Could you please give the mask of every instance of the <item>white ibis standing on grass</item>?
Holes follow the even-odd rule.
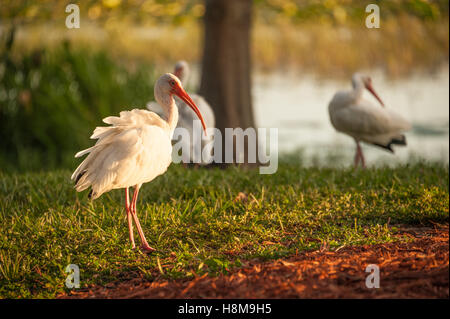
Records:
[[[77,153],[74,157],[78,157],[89,154],[73,173],[72,178],[75,182],[77,192],[92,187],[88,197],[94,199],[113,189],[125,188],[125,202],[129,232],[129,238],[134,249],[135,247],[132,221],[134,220],[141,240],[142,250],[150,252],[155,250],[148,244],[138,219],[136,211],[136,202],[141,185],[152,180],[166,171],[171,162],[172,147],[171,142],[172,136],[178,120],[178,112],[173,95],[179,96],[195,113],[201,121],[204,131],[206,128],[202,116],[196,105],[185,91],[177,77],[168,73],[160,77],[156,83],[154,89],[155,100],[159,103],[165,114],[167,121],[160,118],[156,113],[145,110],[135,109],[128,111],[121,111],[119,117],[111,116],[102,120],[111,126],[96,128],[91,138],[97,140],[96,144],[92,147]],[[134,185],[134,193],[130,204],[129,197],[129,189]]]
[[[205,152],[203,158],[197,158],[202,155],[195,150],[201,150],[202,152],[206,144],[212,143],[213,135],[211,134],[202,137],[202,134],[194,134],[194,121],[197,120],[197,116],[185,102],[175,97],[175,99],[179,112],[179,119],[177,127],[186,129],[190,135],[190,140],[182,140],[182,143],[189,143],[189,145],[183,146],[190,150],[189,160],[194,163],[205,164],[212,162],[212,156],[211,152]],[[207,128],[215,128],[215,118],[214,113],[211,107],[202,96],[195,94],[190,94],[191,98],[196,104],[204,119],[205,124]],[[185,61],[179,61],[175,64],[174,73],[184,85],[189,75],[189,64]],[[150,110],[158,112],[158,108],[155,102],[149,102],[146,107]]]
[[[365,160],[361,148],[360,141],[381,147],[393,153],[392,144],[402,145],[406,145],[406,139],[402,132],[410,129],[410,123],[400,115],[392,110],[384,108],[384,104],[373,88],[371,78],[361,74],[355,73],[352,78],[353,90],[337,92],[329,104],[329,112],[331,123],[337,131],[344,133],[353,137],[356,143],[356,153],[354,161],[356,167],[360,161],[363,168],[365,165]],[[365,87],[380,102],[381,106],[377,106],[362,97]]]

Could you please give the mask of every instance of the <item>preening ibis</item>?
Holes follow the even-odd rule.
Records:
[[[365,165],[365,160],[361,148],[360,141],[381,147],[393,153],[392,145],[406,145],[406,137],[401,133],[410,129],[411,125],[408,121],[399,114],[390,109],[384,107],[384,104],[373,88],[371,77],[356,73],[352,76],[352,82],[353,90],[337,92],[328,106],[331,123],[337,131],[344,133],[354,138],[356,145],[356,152],[354,162],[356,167],[360,161],[363,168]],[[378,106],[363,98],[364,89],[368,89],[379,102],[382,107]]]
[[[129,237],[132,247],[135,248],[132,220],[135,223],[141,240],[142,249],[149,252],[154,250],[147,242],[136,213],[136,203],[141,185],[152,180],[166,171],[172,160],[171,156],[172,150],[171,138],[178,121],[178,110],[174,98],[174,94],[186,103],[201,121],[204,131],[206,127],[202,116],[195,103],[185,91],[179,79],[172,74],[168,73],[161,76],[156,83],[154,89],[155,98],[164,112],[167,121],[163,119],[155,113],[146,110],[134,109],[130,111],[121,111],[119,117],[113,116],[107,117],[102,121],[111,126],[96,128],[90,138],[98,140],[94,146],[77,153],[74,157],[80,157],[89,154],[74,172],[71,178],[75,181],[75,187],[78,192],[91,187],[89,197],[94,199],[111,190],[125,188],[125,202],[129,232]],[[129,197],[129,189],[134,185],[134,193],[130,204]]]
[[[189,143],[189,145],[183,145],[183,149],[189,149],[190,153],[189,158],[185,158],[182,160],[188,160],[193,163],[206,164],[212,162],[212,156],[211,152],[205,152],[202,159],[198,157],[202,155],[195,150],[203,150],[206,144],[212,143],[213,135],[212,133],[202,137],[202,134],[194,134],[194,121],[197,120],[197,116],[185,102],[175,97],[175,99],[179,112],[179,119],[177,127],[186,129],[190,135],[190,140],[182,140],[182,143]],[[215,118],[214,113],[211,107],[202,96],[195,94],[189,94],[195,103],[203,116],[205,124],[207,128],[215,128]],[[189,76],[189,64],[185,61],[178,61],[175,65],[173,74],[177,76],[184,85]],[[150,110],[158,112],[158,106],[153,102],[149,102],[146,107]]]

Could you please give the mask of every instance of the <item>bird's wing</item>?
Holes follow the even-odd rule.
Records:
[[[103,119],[104,123],[113,125],[114,126],[125,126],[148,125],[152,125],[159,126],[164,129],[168,128],[168,123],[162,120],[160,116],[154,112],[145,110],[138,109],[134,109],[130,111],[124,111],[120,112],[119,117],[113,116],[107,117]]]
[[[164,113],[160,105],[155,101],[151,101],[147,103],[146,106],[148,110],[153,112],[157,114],[161,117],[165,116],[164,115]]]
[[[203,151],[203,147],[213,140],[213,134],[209,134],[205,137],[200,131],[195,138],[194,131],[194,121],[200,121],[195,112],[182,100],[176,97],[175,99],[179,112],[179,117],[177,127],[186,129],[192,138],[192,140],[181,140],[185,143],[188,143],[186,147],[190,149],[190,156],[192,161],[196,162],[198,161],[197,156],[202,154],[197,154],[195,151],[199,149]],[[210,105],[206,102],[204,98],[196,94],[190,94],[191,98],[197,106],[203,118],[207,128],[215,128],[215,120],[214,113]],[[205,162],[209,162],[210,154],[206,154]],[[198,125],[199,129],[201,130],[201,124]]]
[[[392,133],[396,133],[407,130],[410,128],[409,122],[397,113],[391,110],[374,105],[367,101],[362,101],[356,105],[352,105],[338,109],[331,115],[333,124],[339,131],[342,131],[352,135],[379,135]]]
[[[214,128],[215,126],[215,117],[214,112],[212,108],[203,97],[199,95],[193,94],[192,98],[198,107],[200,112],[202,115],[204,119],[205,123],[208,128]]]
[[[103,121],[112,126],[106,127],[97,127],[91,137],[98,140],[94,146],[78,153],[74,156],[78,157],[89,154],[72,175],[72,180],[75,180],[77,192],[92,186],[92,198],[97,198],[103,193],[115,188],[127,187],[147,182],[165,171],[170,163],[171,146],[167,123],[162,120],[153,112],[135,109],[135,110],[121,112],[119,117],[107,117]]]

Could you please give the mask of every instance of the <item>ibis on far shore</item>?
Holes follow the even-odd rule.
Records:
[[[189,157],[183,156],[183,162],[190,161],[191,163],[206,164],[212,162],[212,152],[202,152],[205,146],[212,142],[214,137],[213,134],[203,135],[199,132],[194,133],[194,121],[198,120],[196,115],[186,103],[175,96],[175,100],[179,111],[179,119],[177,127],[184,128],[190,133],[190,140],[185,139],[181,142],[190,144],[182,147],[190,150]],[[215,128],[215,116],[213,110],[203,97],[197,94],[189,94],[203,116],[206,128]],[[189,64],[184,60],[176,62],[173,74],[177,76],[185,86],[190,73],[189,70]],[[146,105],[148,109],[158,113],[159,112],[158,107],[155,102],[150,102]]]
[[[164,112],[166,121],[155,113],[147,110],[136,109],[120,112],[119,118],[113,115],[102,120],[111,126],[103,127],[97,127],[90,139],[97,139],[96,145],[79,152],[74,157],[88,155],[75,171],[71,177],[75,182],[75,187],[78,192],[91,187],[89,197],[94,199],[111,190],[125,188],[125,203],[131,246],[135,248],[132,223],[133,219],[141,240],[141,248],[145,251],[150,252],[155,250],[147,242],[136,213],[136,203],[141,185],[152,180],[165,172],[172,161],[172,136],[178,121],[178,110],[173,96],[177,96],[189,106],[200,120],[205,131],[206,127],[201,114],[194,102],[183,88],[178,78],[172,74],[168,73],[161,76],[156,83],[154,89],[155,98]],[[134,186],[134,192],[131,202],[129,200],[129,188]]]
[[[360,163],[365,168],[365,161],[363,153],[361,149],[360,142],[365,142],[369,144],[375,145],[393,153],[394,152],[393,145],[406,145],[406,138],[402,133],[410,129],[411,125],[409,121],[395,111],[384,107],[384,104],[372,86],[372,81],[370,77],[359,73],[355,73],[352,78],[352,83],[353,89],[349,91],[340,91],[335,94],[328,107],[330,119],[332,124],[337,131],[344,133],[354,138],[356,145],[356,152],[354,160],[355,167]],[[365,88],[380,102],[381,106],[375,105],[362,97]]]

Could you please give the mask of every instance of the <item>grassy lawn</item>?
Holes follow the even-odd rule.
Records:
[[[448,165],[417,163],[391,168],[374,168],[363,170],[328,168],[305,168],[293,163],[283,163],[275,175],[259,175],[257,170],[243,170],[233,167],[226,169],[187,169],[173,163],[166,174],[143,186],[138,204],[138,214],[150,244],[159,250],[149,257],[139,251],[130,250],[122,190],[111,191],[92,203],[87,198],[87,192],[77,194],[70,181],[70,171],[10,174],[0,172],[0,297],[52,297],[65,290],[66,266],[73,263],[80,267],[82,288],[90,284],[102,284],[122,278],[125,274],[140,273],[150,279],[160,276],[172,278],[187,277],[207,272],[214,275],[240,265],[246,260],[256,258],[263,259],[276,258],[318,248],[326,243],[332,250],[344,246],[389,242],[402,239],[395,235],[397,224],[428,225],[435,223],[449,223]],[[235,200],[239,192],[247,193],[247,202]]]

